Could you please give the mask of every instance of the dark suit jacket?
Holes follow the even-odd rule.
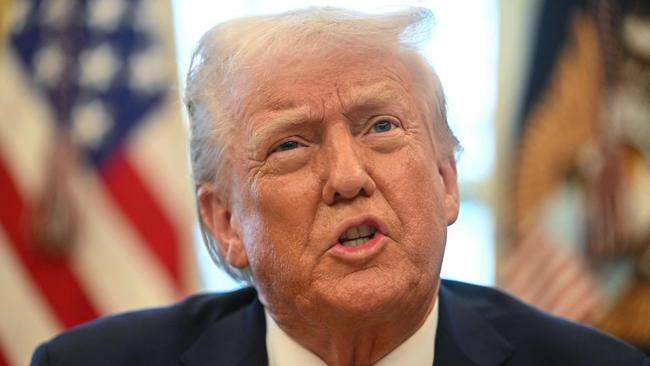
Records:
[[[196,295],[170,307],[123,314],[102,319],[69,331],[40,346],[33,356],[32,365],[161,365],[267,365],[265,341],[266,326],[263,308],[257,299],[255,289],[248,288],[233,293],[217,295]],[[439,320],[435,346],[435,366],[548,365],[583,365],[650,366],[650,360],[634,348],[594,330],[544,314],[496,290],[457,282],[443,280],[439,297]]]

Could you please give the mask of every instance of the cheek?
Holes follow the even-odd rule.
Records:
[[[277,229],[292,228],[294,229],[283,233],[287,234],[310,223],[321,195],[317,181],[313,175],[309,173],[309,169],[304,168],[290,174],[260,177],[255,185],[255,189],[252,195],[255,205],[255,212],[265,219],[264,225],[269,229]]]
[[[400,222],[399,238],[406,254],[417,267],[424,266],[428,268],[434,268],[440,260],[446,238],[446,217],[444,207],[444,190],[435,159],[432,153],[424,147],[412,145],[402,151],[395,161],[387,161],[383,163],[384,168],[377,174],[382,176],[382,192],[389,205],[395,212]]]
[[[376,171],[384,187],[383,192],[391,205],[397,212],[403,222],[408,223],[421,221],[428,222],[432,220],[432,215],[444,213],[444,189],[435,158],[431,152],[424,146],[412,144],[403,149],[397,154],[388,156],[377,166]],[[421,217],[424,220],[416,220]]]
[[[294,263],[303,263],[303,254],[309,238],[320,193],[315,180],[304,168],[290,174],[280,176],[276,175],[260,176],[242,201],[246,201],[246,210],[242,216],[246,218],[243,224],[243,240],[254,273],[275,273],[286,274],[297,269]]]

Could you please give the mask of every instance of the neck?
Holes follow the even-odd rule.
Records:
[[[329,365],[334,366],[363,366],[373,364],[395,349],[417,331],[423,324],[433,309],[437,296],[438,289],[434,288],[425,301],[379,315],[373,314],[361,319],[356,315],[353,320],[338,316],[327,319],[319,319],[315,321],[307,321],[303,318],[277,316],[271,312],[272,316],[280,328],[292,338],[316,355]]]

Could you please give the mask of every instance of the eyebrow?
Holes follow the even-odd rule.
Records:
[[[251,130],[249,134],[251,137],[251,142],[253,146],[258,146],[272,136],[284,132],[293,131],[297,129],[301,129],[318,121],[320,121],[320,117],[316,118],[315,114],[309,106],[305,105],[297,106],[292,104],[288,104],[284,106],[274,108],[269,111],[270,117],[263,124],[255,123],[251,124]]]
[[[287,102],[275,101],[270,108],[264,110],[261,114],[268,114],[269,118],[262,123],[252,123],[250,133],[252,146],[259,146],[273,135],[291,131],[305,129],[309,126],[322,120],[322,116],[307,104],[298,104]],[[399,90],[393,83],[383,81],[359,87],[353,87],[347,96],[338,95],[344,110],[342,114],[353,123],[361,117],[376,112],[380,112],[388,106],[396,106],[400,109],[405,109],[404,98],[406,91]],[[262,119],[258,116],[251,119]]]
[[[357,91],[353,91],[354,95],[348,98],[344,104],[344,116],[351,120],[355,120],[362,116],[375,112],[380,112],[388,106],[392,106],[403,107],[404,94],[393,87],[386,87],[385,83],[371,85],[373,87],[365,87]]]

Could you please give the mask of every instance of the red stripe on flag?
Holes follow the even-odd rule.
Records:
[[[173,225],[165,214],[152,194],[126,157],[123,149],[119,150],[111,156],[101,169],[100,173],[109,192],[126,217],[128,217],[137,231],[142,237],[155,256],[170,275],[178,290],[180,290],[179,251],[178,237]]]
[[[50,257],[42,254],[37,251],[30,236],[28,222],[30,215],[29,208],[21,196],[17,187],[11,177],[3,159],[0,158],[0,190],[2,197],[2,202],[0,206],[0,223],[6,232],[15,253],[30,276],[33,282],[44,296],[46,300],[64,326],[69,327],[97,318],[97,313],[69,265],[65,257]]]

